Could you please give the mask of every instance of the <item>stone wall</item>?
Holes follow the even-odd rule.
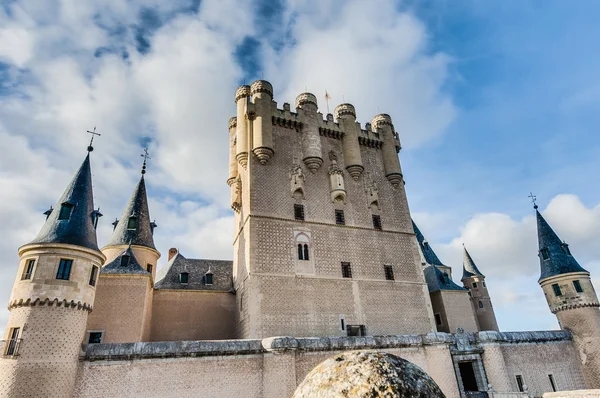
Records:
[[[460,328],[467,332],[474,332],[478,331],[477,323],[472,308],[470,299],[467,292],[462,289],[457,291],[438,291],[430,294],[432,304],[434,312],[439,314],[443,324],[437,326],[437,330],[441,332],[454,333]]]

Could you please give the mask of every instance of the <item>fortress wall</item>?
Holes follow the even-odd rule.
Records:
[[[438,293],[443,304],[444,313],[449,333],[455,333],[459,327],[460,328],[467,332],[474,332],[478,331],[477,324],[470,299],[466,291],[440,291]]]
[[[152,309],[152,324],[150,340],[155,341],[209,340],[214,339],[235,338],[236,311],[236,296],[228,292],[218,291],[192,291],[170,290],[154,290]]]

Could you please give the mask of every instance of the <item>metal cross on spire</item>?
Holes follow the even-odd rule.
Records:
[[[149,157],[148,149],[146,148],[144,148],[144,153],[140,156],[144,158],[141,174],[143,174],[142,175],[146,173],[146,167],[147,159],[151,159],[150,155]]]
[[[94,149],[92,145],[94,140],[95,136],[101,136],[101,134],[97,133],[96,132],[96,126],[95,126],[92,131],[87,130],[87,134],[88,133],[92,134],[89,146],[87,147],[87,151],[90,152]]]
[[[538,209],[538,207],[536,203],[537,198],[536,197],[531,191],[530,194],[528,197],[531,198],[531,201],[533,204],[534,209]]]

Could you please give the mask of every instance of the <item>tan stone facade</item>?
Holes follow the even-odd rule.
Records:
[[[452,333],[456,332],[459,327],[467,332],[475,332],[479,330],[472,308],[471,301],[468,296],[464,291],[438,291],[430,294],[434,313],[439,315],[440,324],[437,324],[437,330],[441,332]]]

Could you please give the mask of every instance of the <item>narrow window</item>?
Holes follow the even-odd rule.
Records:
[[[102,337],[103,333],[101,332],[90,332],[89,335],[88,340],[88,344],[98,344],[102,342]]]
[[[557,284],[553,284],[552,286],[554,293],[556,297],[562,296],[562,292],[560,286]]]
[[[185,272],[179,274],[179,282],[182,284],[187,284],[189,280],[189,273]]]
[[[122,255],[120,261],[120,265],[121,267],[125,267],[129,264],[130,256],[128,255]]]
[[[373,227],[374,229],[378,230],[382,230],[381,221],[380,215],[372,215]]]
[[[575,289],[577,293],[582,293],[583,291],[582,287],[579,280],[574,280],[573,283]]]
[[[9,356],[13,356],[17,355],[18,347],[18,338],[20,330],[20,328],[16,327],[18,328],[12,328],[10,334],[10,339],[9,339],[6,351],[6,355]]]
[[[211,273],[207,273],[205,276],[205,284],[208,285],[212,285],[213,283],[213,274]]]
[[[441,317],[439,313],[435,313],[437,314],[434,314],[435,320],[437,326],[442,326],[442,322]]]
[[[394,280],[393,267],[390,265],[384,265],[384,271],[386,280]]]
[[[473,282],[472,285],[473,288],[477,288],[477,283],[475,282]]]
[[[56,279],[63,280],[69,280],[73,260],[63,259],[61,259],[59,265],[56,277]]]
[[[344,212],[343,210],[335,210],[335,218],[336,224],[341,225],[345,225],[345,221]]]
[[[480,302],[479,300],[478,304],[479,308],[483,308],[484,306],[481,300]]]
[[[548,376],[551,386],[553,392],[556,392],[557,390],[554,378],[552,374],[549,374]]]
[[[484,288],[485,286],[486,288],[486,283],[484,282],[482,282]]]
[[[135,230],[137,227],[137,217],[133,216],[131,216],[130,218],[129,216],[127,228],[129,230]]]
[[[523,379],[521,375],[515,375],[516,378],[518,389],[520,392],[524,392],[524,384]]]
[[[153,265],[151,264],[147,264],[147,271],[150,273],[152,273],[153,269]]]
[[[540,252],[541,255],[543,260],[545,260],[549,259],[549,254],[548,249],[544,248],[545,249],[541,249]]]
[[[294,204],[294,216],[296,220],[299,220],[303,221],[305,220],[304,205],[298,204]]]
[[[99,267],[95,265],[93,265],[92,268],[90,275],[89,284],[91,286],[95,286],[96,284]]]
[[[72,204],[68,203],[63,203],[61,206],[59,214],[58,220],[68,220],[70,217],[74,206]]]
[[[341,264],[342,270],[342,276],[345,278],[352,278],[351,267],[350,263],[346,262],[342,262]]]
[[[468,291],[469,298],[470,297],[472,297],[472,295],[471,291]]]
[[[309,249],[307,244],[304,244],[303,246],[304,260],[309,260]]]
[[[27,280],[32,278],[33,271],[35,263],[35,260],[33,259],[29,259],[31,260],[28,260],[26,265],[22,276],[22,280]]]
[[[298,259],[300,260],[304,260],[304,257],[302,244],[298,244],[297,246],[298,254]]]

